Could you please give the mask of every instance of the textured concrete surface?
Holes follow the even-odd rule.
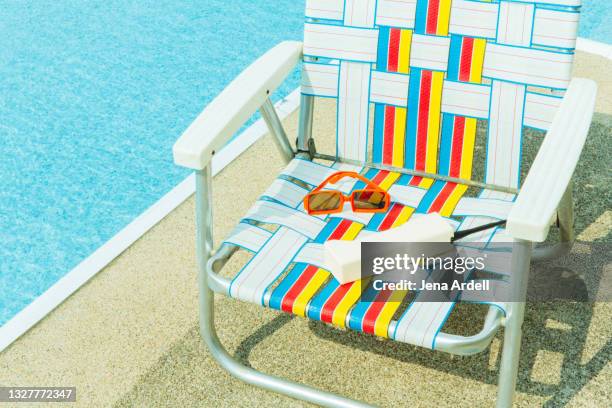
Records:
[[[27,334],[0,355],[0,385],[77,386],[78,406],[161,406],[305,406],[300,402],[248,386],[229,376],[213,360],[199,339],[197,327],[193,199],[189,199]],[[499,334],[489,351],[472,357],[455,357],[341,330],[222,297],[216,298],[218,334],[230,353],[245,363],[262,370],[382,406],[491,406],[495,398],[500,340]],[[612,379],[612,304],[600,302],[591,304],[548,303],[528,305],[517,398],[517,406],[572,406],[589,407],[610,406],[610,383]],[[580,53],[576,67],[577,75],[598,79],[600,89],[597,114],[576,176],[577,231],[582,241],[609,242],[612,223],[610,212],[610,170],[612,119],[611,83],[606,78],[612,63]],[[266,137],[214,179],[215,240],[224,237],[283,165],[270,139]],[[333,105],[328,102],[317,105],[317,135],[328,135],[318,142],[319,149],[330,151],[334,145],[328,119],[333,113]],[[457,311],[456,329],[474,323],[468,306]],[[567,270],[590,274],[589,266],[578,264],[578,254],[566,262]],[[294,135],[297,118],[295,114],[286,120],[288,132]],[[227,269],[235,271],[241,259],[232,259]],[[539,266],[533,270],[534,277],[550,270]],[[573,250],[577,254],[589,245],[584,243]],[[248,182],[236,182],[248,174]]]

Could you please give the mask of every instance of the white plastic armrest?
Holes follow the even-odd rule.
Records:
[[[512,237],[540,243],[546,239],[551,221],[559,205],[561,199],[570,182],[585,142],[593,115],[597,90],[596,82],[580,78],[573,78],[570,84],[553,121],[545,137],[516,200],[508,216],[507,230]]]
[[[232,136],[264,102],[269,96],[283,81],[293,69],[301,58],[302,50],[302,42],[285,41],[271,49],[259,58],[234,79],[199,115],[178,140],[173,147],[174,160],[176,164],[197,170],[201,170],[209,163],[213,154],[224,146]]]

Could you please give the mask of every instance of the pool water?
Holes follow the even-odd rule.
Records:
[[[612,44],[612,25],[610,21],[612,17],[612,1],[608,0],[582,0],[582,11],[580,19],[579,36],[608,44]]]
[[[36,2],[7,1],[0,10],[0,325],[24,307],[188,175],[188,171],[173,165],[171,148],[176,139],[208,102],[244,68],[265,51],[284,39],[302,38],[304,0],[229,1],[225,0],[132,2],[117,0],[82,1],[78,0],[41,0]],[[295,75],[278,93],[285,95],[297,86],[299,78]]]
[[[225,0],[133,2],[118,0],[100,0],[85,2],[78,0],[23,2],[14,0],[3,2],[0,15],[0,325],[13,316],[183,179],[189,172],[172,164],[171,145],[203,107],[234,77],[260,54],[282,40],[302,38],[304,0],[229,1]],[[605,21],[611,16],[612,1],[585,0],[580,35],[596,40],[610,42],[612,26]],[[297,72],[280,88],[279,95],[287,94],[298,85]]]

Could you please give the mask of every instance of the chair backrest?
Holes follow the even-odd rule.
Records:
[[[477,119],[488,121],[485,182],[517,188],[519,183],[523,126],[547,131],[570,80],[578,25],[580,0],[523,0],[519,1],[439,0],[306,0],[302,94],[337,99],[337,155],[348,159],[373,162],[464,178],[471,178]],[[374,123],[370,126],[371,109]]]

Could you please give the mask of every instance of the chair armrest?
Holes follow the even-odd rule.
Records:
[[[219,150],[229,141],[232,136],[266,100],[273,91],[278,87],[298,63],[302,54],[302,42],[285,41],[271,49],[255,61],[232,81],[199,115],[176,142],[173,148],[174,160],[176,164],[197,170],[203,169],[210,161],[214,152]]]
[[[570,182],[585,142],[593,115],[597,90],[596,82],[576,77],[571,82],[536,157],[516,200],[508,216],[507,231],[514,238],[538,242],[544,241],[547,236],[551,221]]]

